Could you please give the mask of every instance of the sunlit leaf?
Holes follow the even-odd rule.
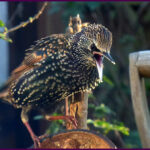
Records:
[[[7,34],[1,33],[0,34],[0,39],[7,40],[5,41],[12,42],[12,40],[5,35]]]
[[[125,127],[123,124],[117,125],[119,124],[112,124],[108,122],[101,120],[94,120],[88,119],[87,123],[89,124],[93,124],[95,126],[93,127],[100,128],[104,129],[104,133],[106,134],[110,131],[118,131],[125,135],[129,135],[129,128]]]
[[[0,27],[4,27],[5,25],[5,24],[1,19],[0,21]]]

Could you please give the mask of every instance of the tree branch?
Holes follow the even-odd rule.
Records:
[[[9,33],[17,30],[21,28],[25,27],[30,23],[31,23],[39,18],[40,16],[43,12],[45,8],[48,4],[48,2],[44,2],[43,6],[41,8],[38,12],[37,14],[32,17],[28,17],[30,18],[28,20],[23,22],[16,26],[6,31],[4,31],[4,34],[8,34]]]

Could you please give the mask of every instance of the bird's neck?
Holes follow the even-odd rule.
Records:
[[[80,90],[87,90],[95,88],[96,84],[98,81],[98,73],[94,59],[92,59],[93,56],[91,54],[89,50],[83,49],[82,48],[78,49],[77,48],[73,50],[72,51],[72,62],[74,67],[75,73],[73,74],[74,78],[77,78],[77,83],[81,85],[79,86],[78,84],[78,86],[83,88]]]

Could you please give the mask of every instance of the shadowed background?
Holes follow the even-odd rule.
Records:
[[[6,42],[7,46],[1,46],[0,48],[4,50],[0,54],[0,58],[6,57],[4,62],[1,58],[0,67],[0,74],[3,74],[3,70],[7,68],[6,72],[0,80],[0,86],[2,85],[9,75],[12,70],[20,64],[23,59],[25,50],[36,40],[53,33],[62,33],[66,30],[70,16],[75,16],[79,13],[83,22],[100,23],[107,27],[113,33],[113,44],[111,53],[116,62],[115,66],[106,60],[104,60],[104,82],[97,87],[92,94],[89,95],[89,116],[88,114],[89,122],[89,129],[107,135],[118,147],[137,148],[141,147],[140,141],[135,122],[132,106],[129,82],[128,54],[131,52],[142,50],[150,48],[150,3],[148,2],[73,2],[49,2],[49,5],[40,17],[40,18],[26,27],[9,34],[14,43],[10,43]],[[0,148],[24,148],[28,147],[33,143],[27,131],[23,125],[20,118],[20,110],[16,110],[11,106],[0,102]],[[8,28],[13,27],[28,19],[30,17],[36,14],[43,4],[42,2],[0,2],[1,7],[5,7],[4,12],[8,13],[7,18],[3,16],[0,20],[3,20]],[[50,133],[56,133],[64,128],[61,121],[50,123],[45,122],[47,121],[31,119],[31,125],[35,131],[39,135],[43,133],[48,128]],[[150,89],[150,81],[146,79],[146,88],[148,92]],[[31,118],[38,114],[32,111]],[[150,99],[150,93],[147,92],[148,99]],[[57,113],[61,113],[60,109]],[[127,131],[129,127],[130,131]]]

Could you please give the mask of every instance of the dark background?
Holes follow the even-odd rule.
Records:
[[[118,147],[137,148],[141,147],[140,141],[135,122],[131,100],[130,86],[129,81],[129,58],[128,60],[129,53],[141,50],[150,49],[150,3],[148,2],[49,2],[49,5],[39,19],[26,27],[18,30],[9,35],[13,42],[9,44],[9,73],[20,64],[23,59],[25,51],[34,41],[53,33],[61,33],[65,32],[68,22],[70,16],[75,16],[79,13],[83,22],[100,23],[109,28],[113,35],[113,44],[111,53],[116,62],[115,66],[106,61],[105,60],[104,70],[105,78],[104,82],[95,89],[89,100],[89,114],[88,118],[93,119],[93,120],[99,117],[110,123],[120,122],[130,129],[130,135],[125,135],[119,132],[113,131],[108,132],[107,135]],[[26,148],[32,145],[32,141],[20,118],[20,110],[16,110],[11,106],[0,102],[0,148]],[[9,7],[8,8],[9,16],[8,20],[12,20],[7,23],[8,28],[15,26],[26,20],[30,17],[36,14],[43,4],[42,2],[8,2]],[[33,111],[30,121],[35,133],[42,134],[49,125],[46,121],[40,120],[39,121],[32,119],[35,114]],[[96,111],[92,108],[92,104],[96,106],[103,104],[111,111],[101,116],[95,116],[94,111]],[[146,80],[147,97],[150,99],[150,84],[149,80]],[[50,125],[49,129],[60,128],[54,131],[61,130],[61,126],[57,123]],[[89,124],[89,129],[99,131],[100,129]],[[18,9],[20,10],[13,16],[14,12]],[[19,9],[21,5],[21,9]]]

